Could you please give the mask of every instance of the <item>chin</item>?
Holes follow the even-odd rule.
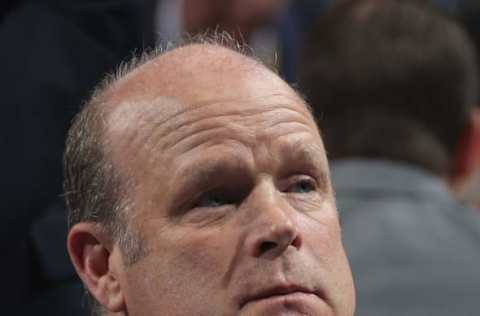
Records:
[[[246,316],[258,316],[262,315],[275,316],[294,316],[298,315],[319,316],[333,316],[333,313],[330,307],[320,298],[316,294],[297,292],[286,295],[277,295],[252,301],[245,305],[240,311],[239,315]]]

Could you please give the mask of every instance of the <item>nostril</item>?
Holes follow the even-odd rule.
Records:
[[[292,242],[291,241],[291,245],[298,249],[300,249],[302,245],[302,241],[300,237],[301,236],[296,236]]]
[[[277,243],[270,241],[265,241],[261,243],[260,248],[260,253],[265,253],[272,249],[273,249],[277,247]]]

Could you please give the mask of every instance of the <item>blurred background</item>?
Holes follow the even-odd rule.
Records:
[[[65,135],[71,120],[99,81],[122,62],[131,58],[135,53],[174,41],[186,34],[194,35],[214,30],[225,30],[239,41],[250,45],[266,63],[275,65],[280,75],[309,98],[308,92],[298,82],[299,64],[310,65],[304,53],[315,39],[315,31],[324,16],[342,1],[326,0],[101,0],[44,0],[26,1],[4,0],[0,3],[0,50],[2,102],[1,107],[1,192],[0,247],[2,255],[0,262],[3,284],[0,290],[1,305],[5,315],[88,315],[83,289],[69,261],[65,246],[67,231],[66,213],[62,197],[62,155]],[[472,110],[470,121],[459,139],[451,167],[444,178],[447,189],[444,193],[452,196],[454,200],[480,214],[480,122],[480,110]],[[417,0],[418,6],[431,5],[443,15],[455,21],[468,33],[477,51],[480,44],[480,2],[473,0],[447,0],[425,1]],[[480,104],[478,98],[471,107]]]

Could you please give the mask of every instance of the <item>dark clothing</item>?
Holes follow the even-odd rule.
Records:
[[[1,266],[3,287],[0,294],[2,308],[17,310],[18,304],[27,304],[46,288],[50,288],[62,280],[69,280],[74,276],[71,266],[51,268],[42,266],[52,254],[41,252],[48,248],[39,248],[38,240],[31,239],[37,232],[31,230],[46,215],[47,211],[62,192],[61,184],[62,180],[61,161],[66,131],[72,118],[98,81],[135,50],[141,50],[152,43],[150,19],[143,17],[149,4],[140,0],[120,1],[94,0],[43,0],[17,2],[2,13],[0,24],[0,61],[1,65],[0,82],[2,88],[1,123],[1,190],[2,194],[0,226],[0,247],[2,255]],[[64,234],[58,238],[64,238],[66,233],[65,220],[54,221],[63,224]],[[54,216],[65,217],[65,211],[60,211]],[[65,252],[63,248],[52,251]]]
[[[288,10],[281,18],[278,24],[278,28],[280,44],[280,52],[281,56],[280,63],[280,76],[290,83],[296,83],[297,64],[299,57],[299,50],[305,43],[305,37],[308,32],[313,26],[318,17],[335,1],[332,0],[308,0],[304,1],[290,1]]]
[[[357,316],[374,316],[477,315],[480,308],[480,224],[478,216],[452,199],[441,179],[421,169],[409,165],[376,160],[341,160],[332,164],[332,178],[337,194],[337,201],[343,224],[344,243],[350,260],[357,290]]]

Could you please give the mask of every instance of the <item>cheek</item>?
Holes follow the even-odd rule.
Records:
[[[207,315],[213,315],[211,311],[200,311],[199,306],[205,305],[204,302],[219,299],[218,303],[207,305],[216,307],[222,311],[221,304],[225,304],[225,300],[221,299],[222,287],[222,279],[226,272],[228,266],[229,246],[226,242],[228,238],[224,235],[202,233],[198,231],[186,231],[170,233],[166,231],[157,234],[155,238],[149,240],[149,252],[146,257],[131,267],[128,272],[128,285],[131,289],[130,293],[132,304],[136,306],[139,313],[131,314],[147,314],[145,309],[154,310],[160,308],[170,315],[186,314]],[[164,236],[169,236],[168,240]]]
[[[323,257],[324,258],[329,258],[335,252],[343,249],[341,238],[341,232],[338,215],[334,204],[328,203],[322,207],[318,211],[303,213],[299,220],[299,228],[305,236],[304,240],[308,243],[315,245],[314,252]]]
[[[312,215],[309,219],[303,221],[305,246],[312,255],[315,261],[319,263],[326,272],[328,276],[328,280],[323,280],[328,284],[329,292],[329,298],[334,308],[336,315],[353,315],[353,311],[355,303],[353,281],[349,264],[342,243],[341,231],[336,211],[320,213],[311,213]]]
[[[227,267],[229,252],[229,238],[227,234],[204,233],[192,230],[184,233],[181,237],[170,243],[168,250],[169,265],[174,266],[181,271],[198,274],[195,279],[201,280],[203,278],[212,281],[208,275],[213,275],[220,276],[222,271]]]

